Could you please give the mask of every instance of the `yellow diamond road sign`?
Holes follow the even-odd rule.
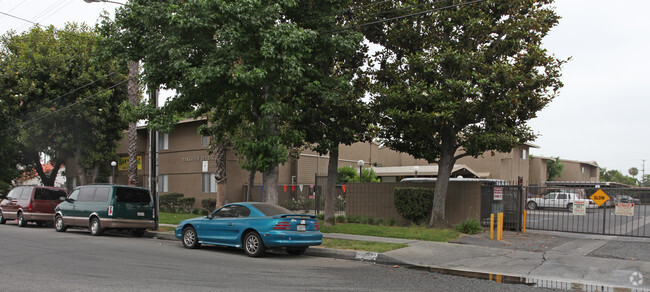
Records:
[[[601,206],[611,198],[601,189],[600,188],[597,192],[590,196],[590,199],[594,201],[598,206]]]

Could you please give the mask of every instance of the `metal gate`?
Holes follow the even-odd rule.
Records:
[[[604,189],[586,188],[530,187],[526,187],[527,193],[526,205],[528,209],[526,222],[527,228],[531,229],[595,234],[643,237],[650,237],[650,209],[648,205],[650,201],[650,191],[645,189],[625,188],[608,188]],[[600,206],[588,198],[600,190],[606,197],[599,193],[600,199],[609,198]],[[584,201],[584,208],[576,208],[576,201]]]
[[[523,190],[523,186],[497,185],[483,185],[481,188],[481,222],[483,226],[490,226],[491,215],[493,214],[502,213],[504,214],[504,229],[511,230],[520,231],[523,226]]]

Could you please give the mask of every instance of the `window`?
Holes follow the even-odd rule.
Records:
[[[525,160],[527,159],[527,151],[526,149],[522,149],[522,159]]]
[[[585,166],[581,167],[581,173],[585,173],[585,167],[583,167]]]
[[[78,200],[80,202],[88,202],[93,201],[94,194],[95,190],[95,188],[91,187],[87,187],[89,188],[84,188],[80,189]]]
[[[158,150],[168,150],[169,148],[169,134],[167,133],[158,133]]]
[[[66,192],[62,190],[56,190],[41,188],[36,188],[35,193],[35,200],[48,200],[55,201],[62,197],[66,197]]]
[[[158,191],[161,192],[167,192],[169,191],[168,175],[159,175],[158,178]]]
[[[69,196],[68,198],[74,201],[76,201],[79,195],[80,190],[74,190]]]
[[[202,192],[205,193],[215,193],[217,188],[216,179],[213,173],[203,173],[202,176]]]
[[[152,202],[151,197],[148,191],[143,189],[138,189],[122,187],[118,187],[116,190],[116,202],[133,203],[139,203],[148,204]]]
[[[292,212],[287,209],[280,206],[268,204],[254,204],[256,205],[252,205],[267,216],[271,216],[287,214],[292,214]]]
[[[33,187],[26,187],[24,188],[23,189],[20,198],[21,199],[30,199]]]
[[[208,136],[202,136],[202,146],[209,146],[210,140],[209,138],[211,137]]]
[[[557,199],[562,200],[568,199],[567,198],[567,194],[563,193],[560,194],[559,193]]]
[[[93,200],[95,202],[107,202],[109,197],[110,189],[111,188],[98,188],[95,193]]]

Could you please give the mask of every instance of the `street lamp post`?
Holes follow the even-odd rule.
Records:
[[[418,172],[420,169],[420,167],[416,165],[416,166],[413,167],[414,173],[414,177],[417,178],[418,176]]]
[[[117,162],[116,161],[112,161],[111,163],[112,169],[112,174],[111,183],[114,184],[115,184],[115,167],[117,166]]]
[[[359,160],[358,162],[359,170],[359,182],[362,182],[362,168],[365,162],[363,160]]]

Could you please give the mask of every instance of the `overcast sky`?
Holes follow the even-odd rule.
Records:
[[[621,170],[625,175],[630,167],[637,167],[641,172],[643,159],[647,159],[647,173],[650,173],[650,134],[647,128],[648,117],[645,113],[650,107],[650,17],[646,16],[650,8],[650,0],[556,0],[556,10],[562,18],[558,26],[553,29],[545,41],[545,47],[559,58],[573,57],[571,61],[562,68],[564,87],[554,101],[531,121],[530,126],[541,136],[533,143],[541,148],[531,150],[532,155],[549,156],[581,161],[595,161],[603,168]],[[102,10],[113,11],[117,5],[108,3],[87,3],[82,0],[0,0],[0,11],[18,17],[45,25],[60,27],[67,21],[85,22],[93,26]],[[30,28],[33,24],[0,13],[0,32],[4,33],[11,28],[20,32]]]

